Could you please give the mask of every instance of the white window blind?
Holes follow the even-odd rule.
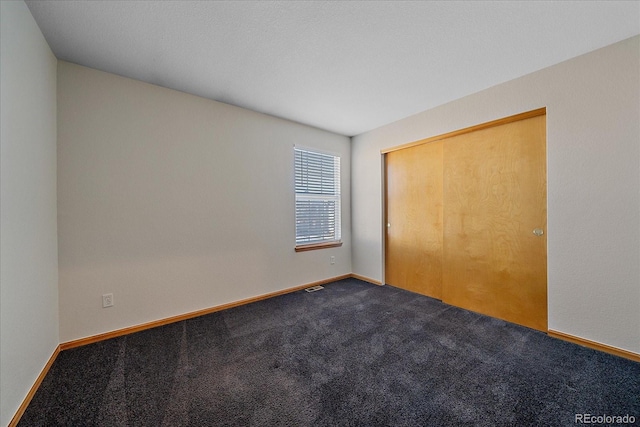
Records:
[[[340,174],[340,157],[299,148],[294,148],[295,160],[295,198],[296,220],[296,246],[318,243],[336,242],[341,240]]]

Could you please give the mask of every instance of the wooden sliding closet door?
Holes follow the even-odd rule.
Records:
[[[444,143],[444,240],[443,263],[443,301],[448,303],[543,331],[547,331],[546,184],[546,116],[543,115],[447,138]]]
[[[388,153],[385,158],[386,176],[386,215],[387,223],[385,269],[385,280],[388,284],[436,298],[442,299],[442,252],[443,220],[442,191],[443,185],[442,140]]]

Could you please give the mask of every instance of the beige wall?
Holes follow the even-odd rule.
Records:
[[[60,61],[58,69],[58,200],[60,305],[60,338],[63,342],[235,301],[341,275],[351,273],[350,196],[350,142],[348,138],[240,108]],[[294,247],[293,145],[332,151],[342,155],[343,247],[296,253]],[[113,292],[115,307],[103,309],[101,295]],[[335,265],[330,265],[329,256],[335,256]]]
[[[56,201],[56,60],[24,2],[2,2],[0,9],[0,230],[0,425],[7,425],[58,345],[58,298]]]
[[[549,328],[640,354],[640,37],[635,37],[388,125],[353,138],[352,150],[353,266],[354,273],[381,280],[383,276],[382,190],[381,148],[387,148],[541,107],[547,107],[548,181],[548,284]]]

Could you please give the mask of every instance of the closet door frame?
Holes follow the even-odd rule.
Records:
[[[382,171],[383,175],[382,184],[383,220],[382,228],[383,230],[382,237],[382,248],[383,258],[382,262],[383,272],[383,284],[387,284],[387,236],[388,214],[387,189],[387,155],[392,152],[447,139],[457,136],[466,134],[523,120],[530,118],[546,115],[546,108],[543,107],[538,109],[495,120],[424,139],[392,147],[381,150],[382,162]],[[547,331],[547,313],[545,309],[545,319],[544,326],[536,327],[536,329]],[[546,173],[546,157],[545,159],[545,175]],[[545,263],[546,261],[546,248],[545,250]],[[546,274],[545,276],[545,287],[546,285]],[[546,143],[546,134],[545,136],[545,145]]]

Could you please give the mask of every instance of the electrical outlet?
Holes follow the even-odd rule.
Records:
[[[330,263],[331,265],[335,264],[335,256],[330,256]]]
[[[102,297],[102,302],[103,308],[105,308],[110,307],[114,305],[114,301],[113,294],[111,293],[107,294],[104,294]]]

